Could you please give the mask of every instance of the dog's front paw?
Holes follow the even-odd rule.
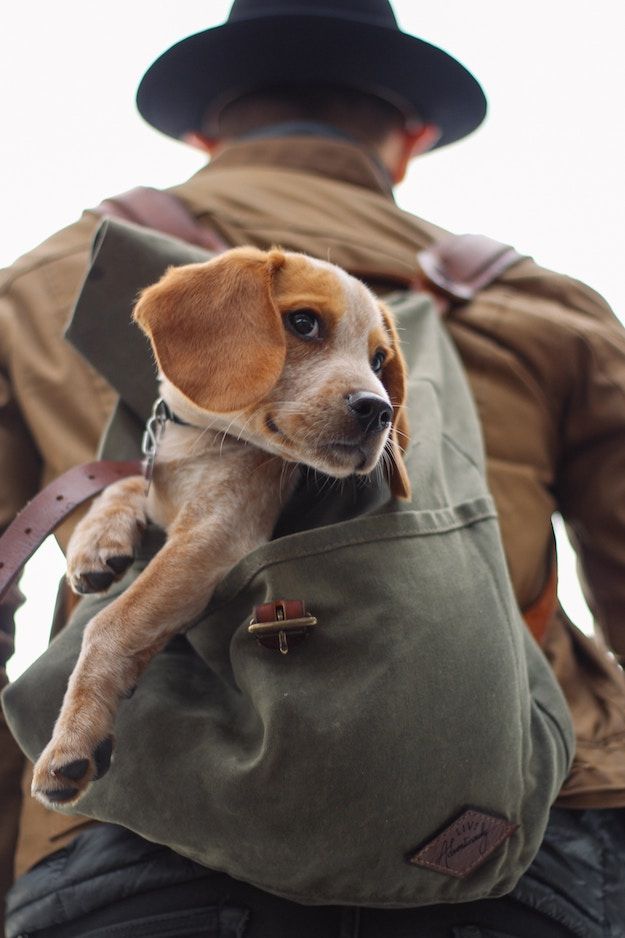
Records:
[[[145,480],[140,476],[133,476],[113,484],[94,502],[89,511],[76,527],[69,542],[67,553],[67,578],[73,590],[79,594],[105,592],[113,582],[121,577],[133,561],[135,553],[147,521],[145,510]]]
[[[104,592],[110,587],[112,583],[121,577],[132,563],[134,559],[133,555],[123,554],[112,554],[114,555],[102,558],[76,558],[71,567],[68,562],[67,576],[72,590],[80,595]]]
[[[113,749],[113,736],[101,740],[94,748],[81,746],[78,741],[67,742],[53,738],[35,764],[31,789],[31,794],[49,808],[58,805],[71,805],[77,802],[93,781],[102,777],[109,770]]]
[[[76,593],[83,594],[105,592],[113,582],[121,578],[133,561],[135,550],[140,538],[143,527],[133,516],[123,515],[109,520],[104,529],[97,527],[88,516],[76,529],[68,547],[67,560],[67,577],[71,587]]]

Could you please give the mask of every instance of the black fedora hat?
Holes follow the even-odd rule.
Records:
[[[286,84],[320,84],[343,85],[366,91],[394,104],[401,112],[438,125],[442,132],[437,147],[465,137],[481,123],[486,113],[486,99],[478,82],[460,63],[439,48],[399,30],[389,0],[234,0],[228,20],[222,25],[183,39],[163,54],[147,71],[138,88],[137,103],[141,115],[157,129],[177,139],[191,131],[201,131],[225,104],[252,90]]]

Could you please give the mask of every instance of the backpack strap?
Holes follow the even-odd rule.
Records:
[[[474,234],[446,235],[417,254],[417,260],[426,288],[432,289],[452,305],[471,301],[478,291],[486,287],[511,266],[524,258],[514,248],[483,235]],[[198,222],[185,204],[169,192],[141,186],[104,200],[91,211],[104,217],[113,217],[156,230],[217,253],[227,250],[228,246],[217,234]]]
[[[485,236],[473,234],[445,236],[417,254],[421,275],[421,286],[443,297],[447,307],[472,300],[478,292],[488,286],[511,266],[522,260],[523,256],[512,247]]]
[[[433,293],[441,314],[446,315],[452,307],[471,301],[480,290],[487,287],[510,267],[524,259],[514,248],[482,235],[465,234],[447,236],[435,242],[417,255],[421,275],[417,281],[419,287]],[[548,624],[552,619],[558,606],[557,591],[558,582],[556,557],[554,551],[548,580],[539,596],[532,605],[521,612],[530,632],[539,644],[543,643]]]
[[[140,186],[118,195],[106,199],[91,211],[103,217],[113,217],[168,234],[188,243],[199,246],[214,253],[221,253],[229,248],[214,231],[199,223],[184,203],[168,192],[149,187]]]
[[[73,467],[64,473],[37,494],[21,511],[0,537],[0,600],[23,566],[36,550],[65,517],[86,500],[96,495],[113,482],[129,476],[142,474],[142,464],[139,460],[127,461],[105,461],[101,460]]]
[[[530,632],[539,645],[544,645],[547,629],[554,617],[558,608],[558,573],[556,552],[553,548],[549,575],[541,593],[531,605],[521,610],[524,621]]]

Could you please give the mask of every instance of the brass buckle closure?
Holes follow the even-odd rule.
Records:
[[[316,617],[306,614],[302,606],[303,615],[292,618],[286,618],[285,604],[276,601],[275,606],[275,620],[269,621],[258,621],[256,613],[248,627],[248,633],[257,639],[260,644],[270,648],[279,650],[281,654],[286,655],[289,650],[289,642],[293,645],[299,643],[317,623]]]

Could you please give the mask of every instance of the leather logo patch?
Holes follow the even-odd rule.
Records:
[[[409,863],[427,868],[453,877],[464,878],[478,868],[518,829],[518,825],[509,822],[503,818],[490,815],[476,809],[468,809],[433,839],[420,848],[417,852],[407,857]]]

